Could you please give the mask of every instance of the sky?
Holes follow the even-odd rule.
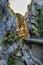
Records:
[[[27,10],[27,5],[30,4],[31,0],[10,0],[10,5],[13,10],[17,13],[21,13],[22,15],[26,15],[25,14]]]

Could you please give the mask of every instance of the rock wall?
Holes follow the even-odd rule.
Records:
[[[36,36],[39,37],[39,35],[37,34],[36,33],[38,33],[38,31],[35,33],[35,35],[33,34],[34,32],[33,30],[35,30],[36,27],[38,29],[37,15],[38,15],[38,11],[36,11],[39,10],[41,5],[43,5],[43,0],[32,0],[32,3],[30,5],[28,5],[27,10],[25,17],[26,17],[26,21],[27,21],[27,27],[28,27],[28,29],[30,31],[29,33],[30,33],[31,37],[34,38],[34,36],[36,37]],[[34,43],[34,44],[32,44],[32,48],[30,49],[30,53],[33,59],[37,61],[40,63],[40,65],[43,65],[43,45],[41,45],[41,42],[40,45],[39,44],[36,44]],[[31,7],[30,6],[31,6]],[[29,7],[30,7],[30,8]]]
[[[39,33],[38,35],[39,31],[38,33],[39,25],[37,21],[37,16],[39,12],[36,10],[39,10],[41,5],[43,5],[43,0],[32,0],[31,4],[27,6],[27,11],[25,16],[26,18],[28,30],[31,32],[29,32],[32,38],[33,37],[36,36],[34,37],[39,37]]]
[[[43,45],[39,44],[41,45],[36,44],[32,44],[32,47],[30,51],[31,51],[33,59],[37,61],[42,65],[43,65]]]

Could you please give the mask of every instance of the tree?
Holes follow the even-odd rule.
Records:
[[[39,31],[40,36],[43,37],[43,4],[40,9],[38,11],[38,19]]]

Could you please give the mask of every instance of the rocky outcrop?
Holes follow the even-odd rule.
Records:
[[[43,22],[42,20],[43,19],[43,16],[42,16],[43,14],[41,15],[41,19],[38,21],[38,13],[40,17],[39,11],[41,8],[42,7],[42,11],[43,11],[43,7],[42,6],[43,5],[43,0],[32,0],[31,4],[30,5],[28,5],[28,7],[27,7],[27,12],[26,12],[26,20],[27,20],[28,29],[30,31],[29,33],[30,33],[30,36],[31,36],[31,41],[29,40],[27,42],[30,48],[30,54],[33,60],[34,59],[34,61],[36,61],[41,64],[40,65],[43,65],[43,44],[41,44],[41,41],[40,44],[39,44],[36,42],[38,39],[37,40],[35,39],[37,37],[40,38],[39,31],[43,31],[43,28],[42,27],[43,27],[43,23],[41,23],[41,21]],[[34,32],[35,29],[36,28],[36,31]],[[43,35],[41,33],[42,37],[43,37]],[[43,38],[39,40],[43,40]],[[39,25],[39,23],[41,24]],[[33,39],[35,40],[33,41]],[[32,41],[33,41],[33,44]],[[40,21],[41,20],[41,21]],[[42,26],[41,26],[42,25]],[[40,28],[41,28],[41,29]],[[39,30],[40,29],[40,30]],[[29,38],[28,38],[29,39]],[[35,42],[34,42],[35,41]],[[30,45],[29,44],[30,44]],[[37,65],[37,64],[36,65]]]
[[[29,32],[32,38],[33,37],[36,36],[34,37],[39,37],[39,25],[37,20],[38,16],[37,18],[39,12],[38,11],[40,8],[42,4],[43,6],[43,1],[41,0],[32,0],[31,4],[27,6],[27,10],[26,17],[28,29],[30,32]]]

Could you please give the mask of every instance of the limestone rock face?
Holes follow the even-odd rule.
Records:
[[[43,0],[33,0],[33,3],[37,3],[42,5],[43,1]]]
[[[2,7],[6,6],[9,0],[0,0],[0,5],[4,6]]]
[[[42,65],[40,63],[38,64],[38,63],[33,60],[35,59],[32,59],[30,54],[29,47],[24,44],[25,43],[21,44],[23,43],[19,41],[18,42],[13,44],[9,46],[10,45],[3,47],[5,46],[0,46],[0,65],[7,65],[6,61],[7,62],[8,61],[8,57],[11,56],[13,56],[14,53],[14,57],[17,57],[21,59],[19,60],[25,61],[27,65],[32,65],[37,64],[35,65]],[[4,11],[5,11],[2,18],[0,18],[0,43],[2,41],[4,36],[5,32],[11,31],[15,32],[16,30],[16,18],[13,14],[9,8],[5,7],[5,10]],[[36,19],[35,18],[36,14],[35,11],[36,11],[33,5],[31,6],[33,6],[31,11],[27,13],[29,13],[31,14],[28,14],[27,19],[29,20],[26,22],[31,23],[30,25],[31,26],[30,28],[31,29],[35,27],[35,26],[32,25],[32,26],[31,25],[33,22],[36,24],[36,28],[37,26],[37,25],[35,21]],[[1,0],[0,3],[2,3],[3,3],[3,5],[1,4],[2,6],[1,10],[0,8],[1,12],[0,10],[0,13],[3,12],[3,10],[2,12],[3,6],[6,2],[7,5],[8,0]],[[17,62],[16,60],[15,64]],[[33,11],[34,8],[34,13]],[[19,61],[18,64],[19,65]],[[6,5],[5,4],[5,6],[6,6]],[[34,49],[34,48],[33,47],[33,49]],[[39,50],[39,49],[38,48],[38,50]],[[31,51],[32,51],[32,50],[31,49]],[[34,53],[34,52],[33,51],[33,53]],[[36,55],[36,57],[37,57],[37,56]],[[29,26],[29,25],[28,25],[28,26]]]
[[[33,38],[35,36],[36,37],[40,36],[38,34],[38,24],[37,19],[38,11],[36,10],[39,10],[41,6],[42,4],[43,6],[43,0],[32,0],[32,2],[29,6],[28,4],[27,10],[26,17],[28,29],[30,32],[30,34]],[[31,6],[30,8],[28,7]],[[33,35],[34,35],[34,36],[33,37]]]
[[[4,60],[0,60],[0,65],[7,65],[7,64]]]
[[[6,14],[3,16],[2,20],[0,19],[0,42],[3,39],[3,36],[4,36],[5,32],[9,31],[9,30],[15,31],[16,30],[16,17],[11,12],[8,12],[10,10],[6,11],[7,15]],[[7,12],[8,12],[8,13]]]
[[[9,0],[0,0],[0,40],[1,42],[3,38],[5,33],[6,32],[10,30],[15,31],[16,25],[16,17],[15,16],[7,6],[7,5],[9,2]]]
[[[43,0],[32,0],[32,4],[30,6],[31,6],[29,10],[29,5],[28,6],[27,12],[26,15],[27,24],[28,26],[28,30],[30,30],[30,34],[32,38],[34,38],[33,34],[34,35],[33,33],[35,32],[33,30],[36,28],[40,28],[37,26],[39,25],[37,20],[38,11],[36,10],[40,10],[40,9],[43,4]],[[33,45],[32,43],[32,48],[30,50],[31,53],[29,54],[33,54],[30,56],[34,56],[32,58],[36,60],[41,64],[39,65],[43,65],[43,55],[42,57],[43,53],[43,45],[41,45],[41,42],[39,45],[34,43]],[[40,24],[41,26],[43,23],[39,22],[42,24]],[[43,15],[42,18],[43,20]],[[36,38],[37,34],[35,37]],[[32,34],[31,35],[31,33],[32,33]],[[37,33],[35,33],[35,34],[36,34]],[[39,35],[38,36],[39,38]],[[36,65],[37,65],[37,64],[36,63]],[[42,27],[43,27],[43,26],[42,26]]]
[[[16,18],[9,8],[7,6],[9,0],[0,0],[0,45],[1,45],[1,41],[2,41],[6,32],[11,31],[15,32],[16,28]],[[4,47],[4,46],[0,46],[0,59],[1,57],[0,61],[0,65],[7,65],[6,61],[8,60],[9,54],[10,51],[10,53],[14,54],[12,53],[13,51],[12,47],[10,48],[9,46]],[[10,49],[11,49],[12,49],[11,52]],[[8,53],[8,49],[9,51]]]

